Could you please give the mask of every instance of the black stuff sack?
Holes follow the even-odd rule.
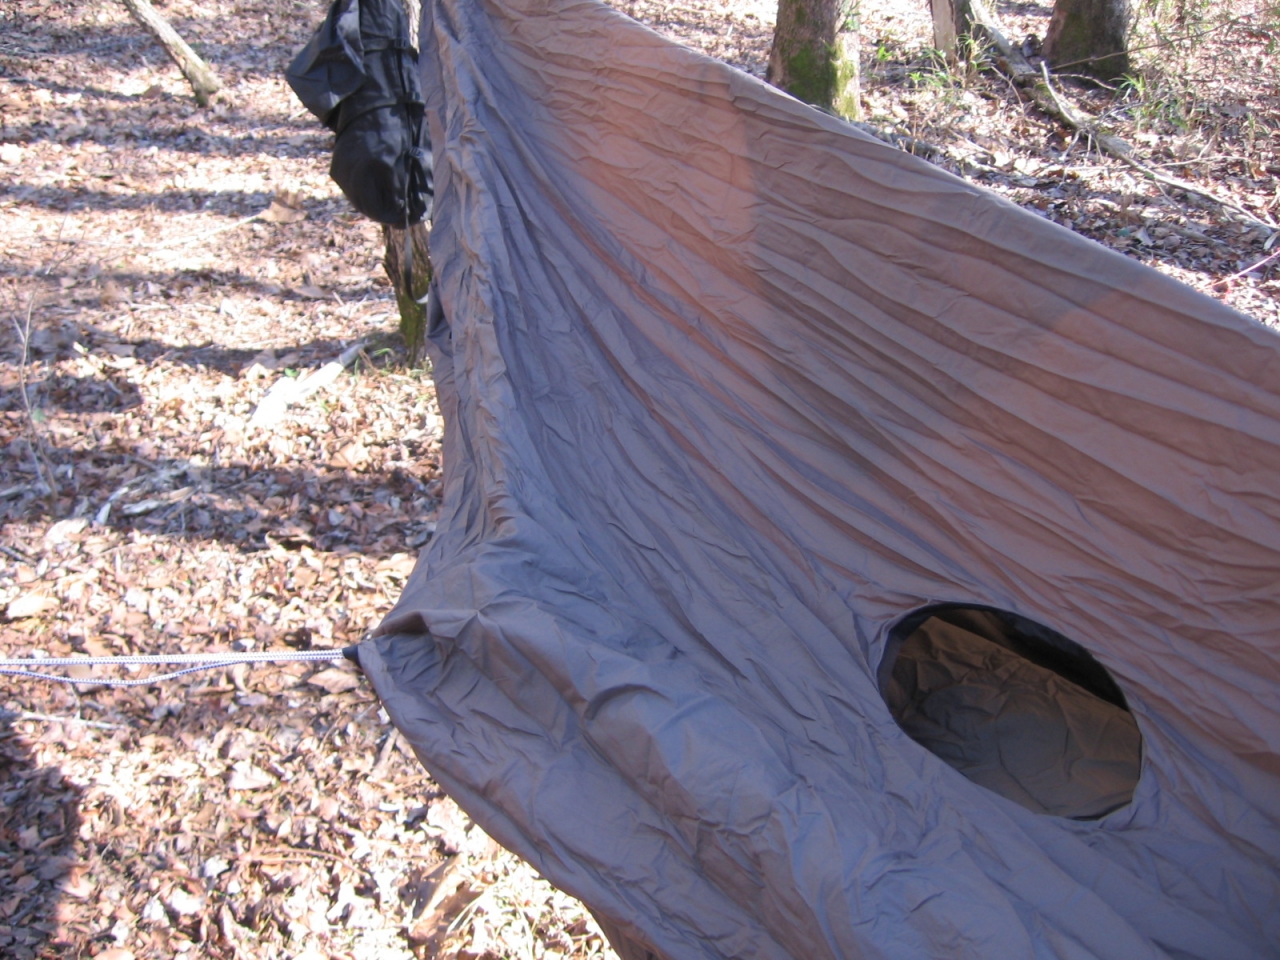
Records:
[[[286,70],[287,81],[304,105],[337,135],[330,170],[331,176],[358,211],[380,223],[403,227],[430,217],[432,198],[432,156],[417,65],[417,52],[411,40],[407,16],[399,0],[335,0],[324,22]]]

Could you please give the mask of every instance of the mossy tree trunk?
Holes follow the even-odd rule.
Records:
[[[156,11],[148,0],[121,0],[137,22],[147,28],[155,37],[191,85],[197,104],[206,106],[211,96],[221,89],[221,84],[213,70],[201,59],[164,18]]]
[[[860,119],[857,20],[858,0],[779,0],[776,25],[768,72],[769,82],[798,98],[851,120]]]
[[[400,329],[408,349],[408,361],[411,366],[417,366],[422,360],[427,321],[426,300],[432,277],[432,268],[429,255],[430,226],[423,221],[408,228],[384,226],[385,252],[384,266],[395,290],[400,317]]]
[[[1051,19],[1042,50],[1044,57],[1055,70],[1089,73],[1104,79],[1114,79],[1130,72],[1127,43],[1130,21],[1129,0],[1055,0]]]

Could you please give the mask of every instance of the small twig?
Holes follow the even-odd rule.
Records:
[[[1280,248],[1277,251],[1265,257],[1261,260],[1244,269],[1217,282],[1220,284],[1228,284],[1235,280],[1245,276],[1255,270],[1280,257]]]
[[[374,709],[375,704],[371,704],[345,724],[341,724],[340,721],[336,721],[328,728],[315,748],[317,752],[323,747],[331,735],[341,726],[354,724],[360,720]]]
[[[38,481],[47,488],[47,493],[51,501],[56,500],[58,487],[52,470],[44,459],[40,438],[36,430],[34,412],[29,393],[28,369],[30,358],[30,346],[32,323],[37,291],[33,288],[29,295],[24,321],[21,326],[14,320],[15,329],[20,339],[22,348],[19,366],[19,390],[24,406],[28,447],[34,472]]]
[[[1169,229],[1182,238],[1213,247],[1221,252],[1226,252],[1230,250],[1230,246],[1222,241],[1190,228],[1174,224],[1168,224]]]
[[[34,562],[34,558],[21,552],[16,549],[4,545],[0,545],[0,552],[21,563],[30,563]]]
[[[209,230],[202,230],[198,236],[201,241],[244,226],[260,219],[265,210],[228,224]],[[150,245],[138,245],[152,255],[169,252],[189,244],[197,237],[188,237],[178,241],[168,241]]]
[[[1152,162],[1149,166],[1156,167],[1182,167],[1215,162],[1233,161],[1246,163],[1253,162],[1250,158],[1231,155],[1210,155],[1208,156],[1200,156],[1187,160]]]
[[[42,439],[36,428],[35,411],[30,397],[28,373],[30,361],[30,349],[34,311],[37,299],[37,289],[33,288],[29,295],[24,319],[21,326],[14,317],[14,326],[22,346],[19,368],[19,385],[25,413],[28,446],[34,471],[39,484],[45,487],[45,494],[49,500],[51,509],[55,508],[59,489],[53,468],[49,463]],[[70,258],[72,249],[59,254],[55,251],[63,241],[63,235],[70,213],[66,212],[62,217],[54,240],[55,254],[44,267],[34,273],[47,277]],[[70,241],[72,248],[80,241]]]
[[[387,768],[396,747],[401,737],[400,731],[393,726],[385,741],[375,764],[367,777],[371,780],[381,779]]]
[[[360,867],[347,858],[324,851],[318,850],[309,850],[294,847],[293,850],[300,851],[296,854],[278,854],[266,856],[251,855],[246,858],[252,862],[262,865],[276,865],[288,862],[304,862],[312,858],[321,858],[342,864],[358,873],[366,873],[370,871]]]
[[[185,692],[186,696],[194,697],[201,696],[220,696],[224,694],[234,692],[236,688],[232,685],[228,684],[223,684],[204,687],[190,688]]]
[[[88,727],[95,729],[118,730],[127,730],[136,729],[131,725],[89,720],[76,717],[65,717],[27,711],[18,711],[0,710],[0,717],[11,722],[22,721],[30,721],[69,724]]]

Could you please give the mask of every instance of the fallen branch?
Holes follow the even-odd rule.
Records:
[[[282,377],[270,387],[250,417],[249,427],[268,427],[277,422],[285,413],[290,405],[297,403],[319,390],[334,382],[343,371],[353,363],[364,349],[364,341],[359,341],[344,351],[337,359],[326,364],[305,378]]]
[[[1104,132],[1096,126],[1096,118],[1075,108],[1059,95],[1052,84],[1046,65],[1038,72],[1004,35],[996,23],[993,15],[981,0],[972,0],[974,32],[979,34],[993,46],[999,55],[996,64],[1042,111],[1070,128],[1087,136],[1105,152],[1147,177],[1159,183],[1205,199],[1253,226],[1262,228],[1272,234],[1280,232],[1280,224],[1258,217],[1239,205],[1199,186],[1159,172],[1135,157],[1133,147],[1121,138]]]
[[[149,0],[121,0],[137,22],[147,28],[156,38],[190,84],[197,103],[201,106],[207,106],[210,97],[223,87],[215,73],[192,49],[173,28],[152,6]]]
[[[1232,213],[1249,224],[1263,228],[1270,232],[1280,231],[1280,225],[1260,219],[1239,205],[1186,181],[1161,173],[1135,157],[1131,146],[1120,138],[1100,132],[1091,126],[1092,118],[1082,114],[1062,100],[1052,85],[1046,65],[1042,65],[1041,85],[1056,108],[1055,115],[1093,139],[1110,154],[1141,173],[1157,182],[1201,197]]]

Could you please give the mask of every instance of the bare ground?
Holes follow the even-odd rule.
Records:
[[[0,403],[0,651],[11,656],[337,647],[356,641],[388,610],[434,525],[441,425],[428,375],[404,369],[376,227],[353,214],[326,175],[329,139],[286,90],[280,70],[322,15],[321,5],[277,0],[170,1],[162,10],[214,65],[228,87],[208,110],[196,109],[179,75],[114,1],[16,0],[0,11]],[[342,667],[298,666],[212,673],[125,691],[0,681],[0,956],[29,957],[587,957],[611,955],[584,909],[492,844],[420,770],[356,676]],[[938,163],[1275,325],[1280,325],[1279,241],[1200,196],[1151,182],[1028,106],[978,53],[950,67],[929,49],[924,7],[890,0],[863,9],[865,105],[872,126],[912,138]],[[1280,213],[1276,7],[1250,0],[1143,16],[1140,37],[1139,73],[1121,90],[1065,80],[1061,92],[1135,145],[1147,162],[1271,221]],[[617,2],[618,7],[667,34],[762,77],[774,16],[768,2]],[[356,342],[364,347],[351,371],[295,407],[269,431],[248,422],[271,385],[307,376]],[[1011,37],[1043,36],[1047,5],[1004,2],[999,11]]]

